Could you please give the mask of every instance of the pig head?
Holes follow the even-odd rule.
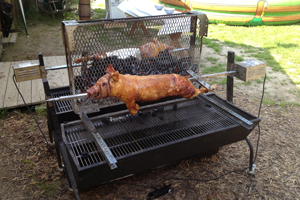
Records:
[[[93,86],[89,89],[87,91],[89,97],[93,97],[94,99],[98,99],[108,97],[113,97],[114,95],[112,92],[115,84],[118,83],[119,77],[119,72],[114,70],[112,66],[113,65],[109,65],[106,71],[107,74],[103,76],[96,82],[94,86]]]

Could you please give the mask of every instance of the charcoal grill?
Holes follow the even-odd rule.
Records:
[[[65,47],[67,66],[70,83],[68,87],[54,88],[50,89],[47,79],[43,79],[46,98],[52,100],[47,102],[48,123],[50,138],[50,142],[55,141],[59,167],[66,170],[70,186],[74,191],[75,197],[79,199],[78,191],[121,178],[136,174],[145,170],[169,164],[191,156],[218,151],[219,147],[245,139],[248,143],[250,148],[250,170],[252,170],[253,158],[252,146],[247,137],[260,120],[260,119],[235,106],[232,102],[233,92],[233,75],[237,73],[239,65],[234,63],[234,52],[229,52],[227,72],[217,74],[201,76],[200,65],[200,59],[203,37],[207,35],[208,21],[204,13],[195,12],[182,14],[149,17],[106,20],[76,21],[62,21],[63,40]],[[85,92],[105,73],[105,69],[111,63],[115,69],[124,74],[141,75],[175,73],[182,75],[191,75],[190,80],[198,87],[202,86],[211,87],[205,82],[205,78],[227,75],[227,101],[213,93],[203,94],[190,100],[179,97],[167,97],[155,102],[139,103],[141,109],[137,115],[130,115],[124,103],[114,98],[105,98],[98,101],[84,97]],[[146,43],[151,42],[154,38],[168,46],[150,57],[145,56],[141,47]],[[43,66],[43,56],[39,54],[40,66]],[[45,70],[56,70],[64,67],[52,67]],[[62,101],[53,101],[54,97]]]

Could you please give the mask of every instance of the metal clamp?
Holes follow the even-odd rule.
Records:
[[[81,119],[85,126],[95,139],[97,143],[96,143],[99,149],[102,153],[104,157],[111,169],[113,169],[117,168],[117,164],[116,166],[117,161],[113,155],[109,148],[103,139],[100,134],[97,130],[94,125],[89,118],[85,113],[82,113],[79,115]]]
[[[197,81],[202,85],[209,90],[213,90],[213,89],[209,84],[202,80],[200,79],[202,79],[201,76],[197,75],[194,71],[190,70],[187,70],[188,73]]]

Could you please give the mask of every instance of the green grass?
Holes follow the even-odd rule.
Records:
[[[216,53],[220,53],[221,51],[221,45],[218,43],[213,41],[215,41],[215,40],[203,37],[203,44],[204,44],[208,47],[214,49]],[[199,42],[201,42],[200,38],[198,36],[196,37]]]
[[[0,119],[2,119],[6,118],[6,117],[8,113],[8,112],[7,108],[3,108],[0,112]]]
[[[218,58],[212,57],[206,57],[205,59],[211,62],[214,62],[218,60]]]
[[[209,24],[209,29],[208,38],[206,38],[206,43],[209,44],[216,40],[221,42],[225,45],[232,47],[240,47],[245,49],[245,53],[249,54],[254,57],[267,63],[267,65],[272,67],[274,71],[280,71],[288,74],[294,84],[300,85],[300,39],[299,35],[300,29],[300,23],[292,25],[270,26],[256,26],[252,27],[238,26],[222,26],[214,24]]]
[[[235,56],[235,61],[240,62],[240,61],[244,61],[244,58],[240,56],[236,55]]]
[[[263,100],[263,105],[276,105],[277,103],[278,102],[274,99],[270,97],[265,97]]]
[[[255,81],[258,83],[263,83],[263,80],[261,79],[256,79]]]
[[[223,72],[225,69],[223,65],[222,66],[218,64],[219,65],[204,68],[202,71],[203,74],[209,74],[214,73]]]
[[[24,159],[23,158],[23,162],[25,165],[26,163],[28,167],[25,169],[29,170],[32,169],[34,164],[33,161],[28,160]]]
[[[44,108],[44,103],[40,104],[40,105],[35,107],[35,112],[37,115],[38,116],[44,116],[44,118],[47,114],[47,111],[45,107]]]
[[[251,85],[252,82],[250,81],[245,81],[247,82],[242,82],[242,84],[247,85]]]
[[[42,195],[41,193],[41,196],[55,196],[55,193],[58,188],[58,182],[56,181],[53,183],[46,182],[44,183],[37,183],[36,185],[44,191]]]

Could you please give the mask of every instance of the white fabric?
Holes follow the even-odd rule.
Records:
[[[135,17],[144,17],[151,16],[166,15],[166,13],[163,8],[162,10],[157,10],[155,7],[155,3],[150,0],[132,0],[128,1],[124,1],[117,7],[121,10]],[[164,24],[159,31],[157,35],[163,35],[181,32],[190,32],[190,21],[186,23],[187,18],[173,18],[171,19],[164,19]],[[179,12],[175,10],[173,14],[178,14],[181,12]]]
[[[121,10],[135,17],[157,16],[160,15],[166,15],[166,11],[165,13],[164,9],[160,10],[157,10],[155,7],[155,3],[150,0],[132,0],[128,1],[124,1],[117,7]],[[181,12],[179,12],[175,10],[174,10],[173,14],[177,14]]]

